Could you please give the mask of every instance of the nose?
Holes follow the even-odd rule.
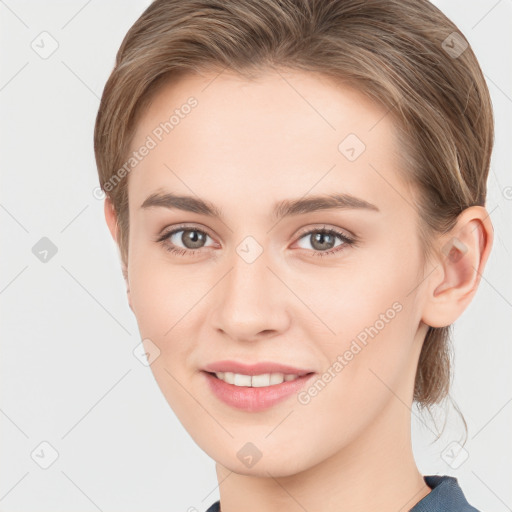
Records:
[[[268,264],[272,264],[264,251],[258,258],[251,262],[238,254],[233,257],[231,269],[217,287],[216,306],[213,316],[214,327],[221,331],[234,340],[255,340],[277,336],[288,328],[290,319],[288,306],[291,294]]]

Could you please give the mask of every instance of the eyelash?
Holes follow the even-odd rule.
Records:
[[[313,250],[313,257],[321,257],[330,256],[343,250],[348,246],[357,246],[357,240],[346,235],[332,228],[327,228],[317,228],[301,233],[298,239],[300,240],[307,235],[318,233],[336,236],[343,241],[342,245],[326,251],[317,251]],[[200,249],[195,250],[178,248],[175,246],[169,244],[169,238],[173,235],[181,231],[194,231],[207,236],[211,236],[206,232],[196,228],[184,225],[180,225],[171,231],[163,233],[155,242],[162,244],[166,250],[173,254],[181,256],[187,255],[191,256],[200,251]]]

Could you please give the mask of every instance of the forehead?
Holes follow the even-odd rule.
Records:
[[[314,188],[314,192],[327,191],[337,187],[353,193],[366,191],[366,198],[376,200],[383,191],[383,179],[398,186],[396,172],[400,157],[392,117],[385,108],[373,102],[357,91],[318,74],[293,71],[268,72],[250,80],[225,70],[221,74],[186,75],[161,86],[139,119],[130,152],[147,145],[152,147],[130,173],[128,183],[130,203],[139,206],[148,194],[162,188],[188,193],[192,192],[215,201],[225,199],[224,194],[235,191],[247,198],[263,194],[277,198],[302,196]]]

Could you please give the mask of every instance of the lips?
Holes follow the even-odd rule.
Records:
[[[234,408],[248,412],[254,412],[263,411],[289,399],[303,388],[313,377],[315,372],[311,370],[284,364],[265,361],[253,364],[242,363],[230,360],[215,362],[204,367],[202,372],[210,390],[219,400]],[[280,383],[274,383],[266,385],[254,385],[254,376],[273,376],[278,373],[281,379],[286,378]],[[223,377],[228,375],[236,380],[242,375],[253,377],[252,386],[250,380],[248,386],[226,382]],[[242,378],[247,381],[247,376]],[[294,376],[287,379],[286,376]]]
[[[314,372],[313,370],[294,367],[294,366],[271,362],[261,362],[254,364],[248,364],[229,360],[215,362],[204,367],[203,370],[210,373],[223,372],[229,372],[251,376],[272,373],[281,373],[287,375],[292,375],[303,376]]]
[[[278,405],[282,402],[288,401],[310,382],[314,377],[314,373],[310,373],[282,383],[263,387],[242,387],[225,382],[209,372],[202,372],[208,387],[213,396],[227,405],[233,408],[241,411],[254,413],[261,412]]]

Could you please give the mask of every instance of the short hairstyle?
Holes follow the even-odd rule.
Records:
[[[230,70],[248,79],[273,69],[286,69],[317,73],[354,88],[387,109],[397,129],[401,161],[400,175],[416,192],[415,206],[419,219],[418,232],[426,262],[434,252],[433,237],[452,230],[462,210],[474,205],[485,206],[487,180],[494,137],[494,124],[491,100],[485,79],[470,45],[454,24],[436,7],[426,0],[154,0],[129,30],[118,51],[114,68],[105,86],[95,124],[94,147],[101,189],[111,198],[118,220],[118,241],[123,263],[127,264],[129,227],[126,161],[138,119],[160,87],[186,74]],[[452,351],[450,327],[429,327],[422,347],[415,379],[413,398],[421,408],[436,404],[449,395]]]

